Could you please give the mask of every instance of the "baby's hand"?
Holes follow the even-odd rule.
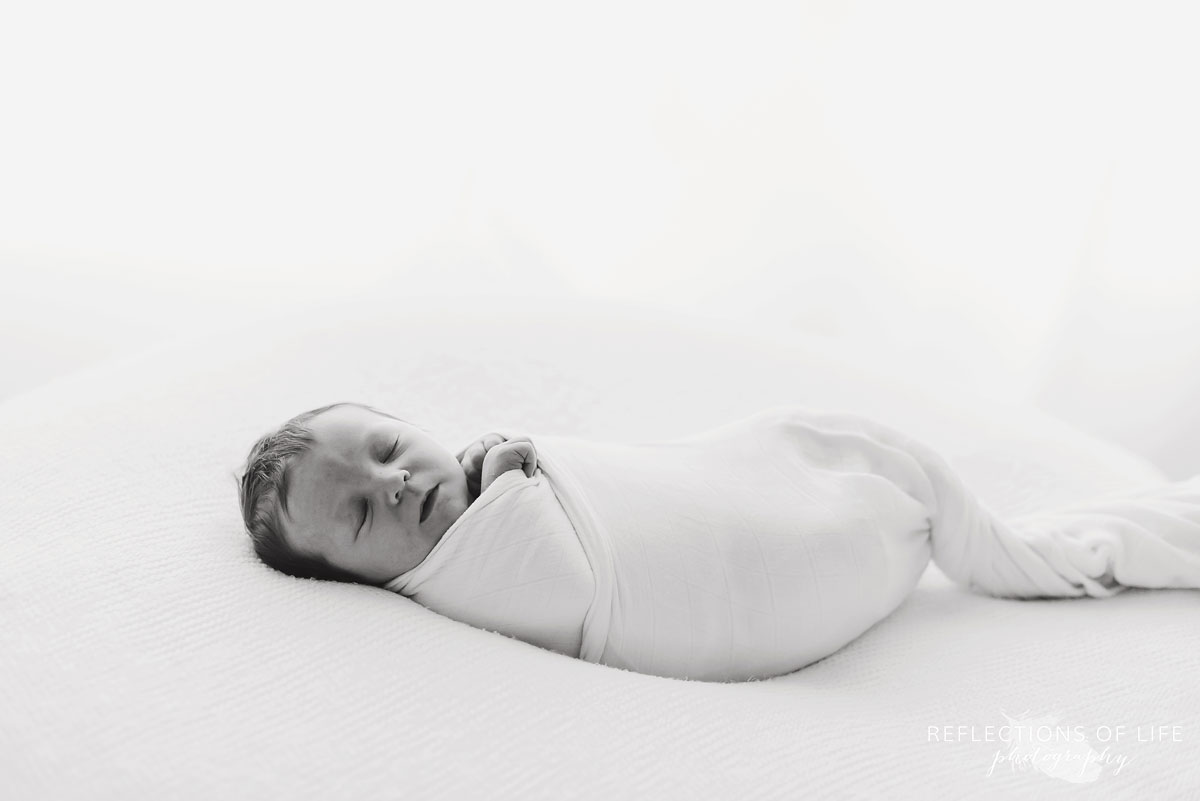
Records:
[[[481,493],[481,485],[483,466],[486,454],[495,446],[505,442],[506,438],[502,435],[497,433],[489,433],[470,444],[455,456],[460,463],[465,474],[470,495],[472,500],[478,497]]]
[[[531,441],[527,439],[513,439],[501,443],[487,451],[483,463],[481,483],[481,494],[500,475],[510,470],[521,470],[529,477],[533,477],[537,464],[536,451]]]

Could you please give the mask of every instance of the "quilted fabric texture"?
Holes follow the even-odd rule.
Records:
[[[505,427],[608,440],[678,436],[790,401],[863,412],[910,432],[947,456],[981,497],[1000,513],[1015,514],[1162,479],[1143,462],[1038,415],[860,370],[821,342],[775,343],[638,310],[581,304],[544,304],[518,316],[486,299],[447,298],[399,314],[393,298],[315,311],[180,343],[86,371],[0,405],[0,774],[12,798],[615,798],[790,798],[810,795],[975,798],[1033,797],[1186,798],[1200,790],[1200,766],[1193,760],[1200,732],[1200,599],[1188,591],[1136,592],[1105,600],[1015,602],[970,595],[931,569],[897,612],[837,654],[797,673],[770,681],[729,685],[669,680],[594,665],[446,619],[384,589],[292,579],[258,564],[240,527],[234,476],[254,438],[298,411],[336,400],[361,400],[423,425],[453,450],[485,431]],[[1011,750],[994,738],[1006,716],[1080,728],[1109,761],[1094,783],[1077,784],[996,757]],[[1096,732],[1119,726],[1124,734],[1105,743]]]
[[[463,514],[454,522],[422,562],[386,584],[386,589],[400,593],[445,616],[487,630],[499,632],[566,655],[579,656],[583,621],[593,599],[595,587],[593,573],[579,539],[540,468],[529,478],[518,469],[502,473]]]
[[[416,572],[421,575],[417,601],[446,616],[544,646],[548,633],[582,632],[581,647],[554,649],[593,662],[662,677],[716,681],[752,680],[786,675],[829,656],[890,614],[908,597],[932,559],[946,576],[995,598],[1109,597],[1130,587],[1200,589],[1200,475],[1192,482],[1163,483],[1077,508],[1004,520],[982,504],[943,457],[906,434],[862,415],[788,404],[687,437],[634,443],[600,442],[514,431],[500,432],[535,445],[538,466],[532,476],[512,469],[458,520]],[[408,573],[394,584],[412,590]]]

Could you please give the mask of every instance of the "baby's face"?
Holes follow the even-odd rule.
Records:
[[[309,423],[315,441],[310,451],[296,458],[291,468],[286,511],[281,515],[285,536],[292,547],[304,553],[315,554],[371,583],[383,584],[420,563],[470,503],[465,473],[455,456],[419,428],[356,406],[340,406],[320,414]]]

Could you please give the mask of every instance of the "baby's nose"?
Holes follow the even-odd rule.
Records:
[[[401,469],[392,479],[389,486],[389,501],[396,504],[400,503],[406,486],[411,476],[410,472],[406,469]]]

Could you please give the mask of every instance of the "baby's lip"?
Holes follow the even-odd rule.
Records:
[[[420,513],[419,522],[423,523],[431,513],[437,498],[438,490],[439,485],[435,485],[422,497],[422,504]]]

